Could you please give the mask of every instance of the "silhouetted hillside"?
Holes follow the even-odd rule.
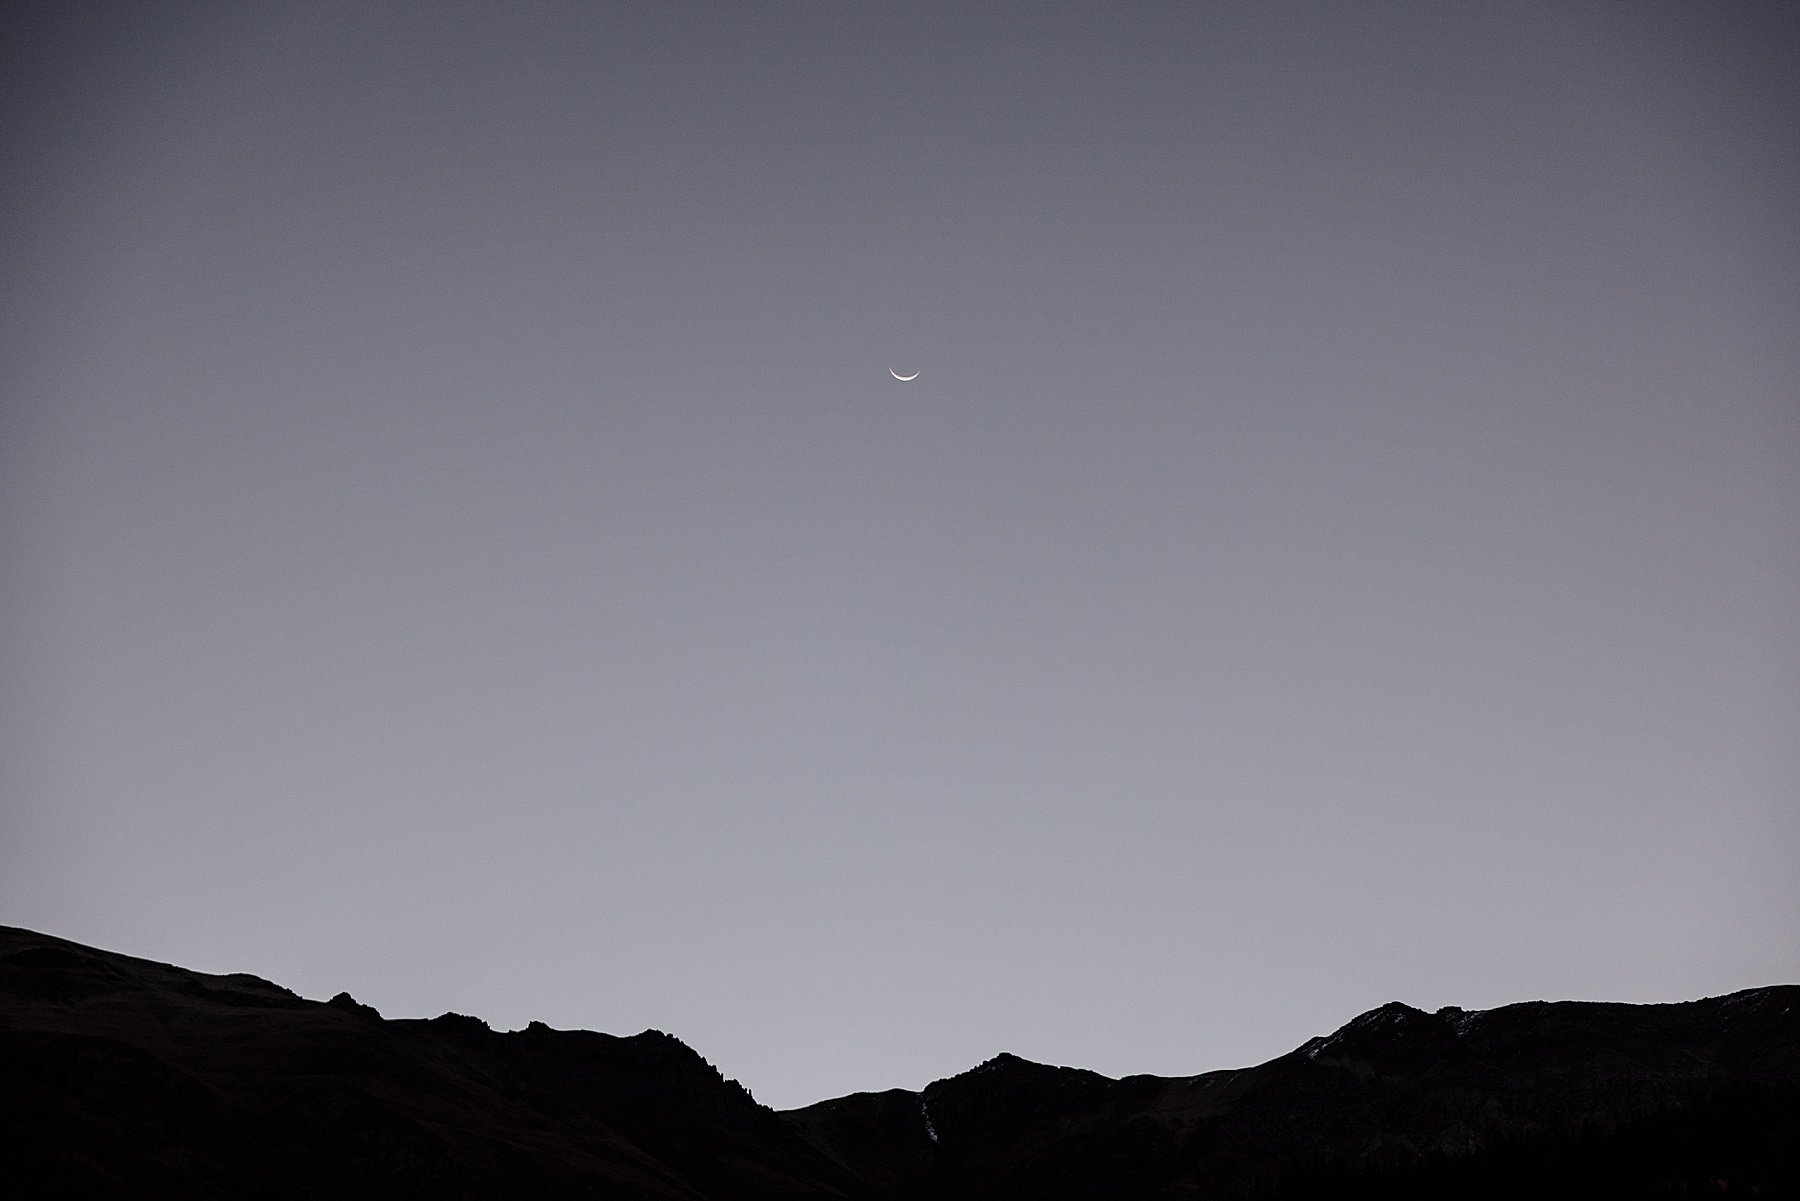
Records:
[[[0,1138],[19,1179],[44,1178],[59,1197],[836,1198],[852,1201],[1244,1197],[1800,1195],[1800,986],[1779,986],[1668,1006],[1536,1001],[1482,1012],[1424,1012],[1392,1002],[1259,1067],[1177,1078],[1105,1076],[1003,1056],[922,1090],[858,1094],[780,1114],[763,1107],[675,1037],[653,1031],[626,1038],[541,1026],[500,1034],[472,1016],[390,1021],[345,995],[315,1003],[253,976],[202,974],[0,927]]]

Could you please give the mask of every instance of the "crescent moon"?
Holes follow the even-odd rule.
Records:
[[[889,368],[890,374],[895,379],[902,382],[909,382],[918,378],[920,373],[917,371],[910,375],[900,375],[891,368]]]

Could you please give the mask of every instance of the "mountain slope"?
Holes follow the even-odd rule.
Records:
[[[500,1034],[471,1016],[389,1021],[345,995],[315,1003],[252,975],[206,975],[0,926],[0,1154],[70,1197],[549,1197],[998,1201],[1263,1196],[1646,1196],[1688,1192],[1800,1197],[1800,986],[1779,986],[1668,1006],[1536,1001],[1477,1013],[1385,1005],[1262,1066],[1189,1077],[1109,1077],[1004,1055],[919,1091],[856,1094],[779,1114],[764,1108],[675,1037],[653,1031],[626,1038],[541,1026]]]
[[[402,1197],[837,1198],[862,1196],[860,1187],[676,1038],[652,1031],[628,1038],[534,1026],[505,1035],[468,1016],[389,1021],[344,995],[326,1003],[308,1001],[258,978],[190,972],[18,930],[0,928],[0,1125],[10,1162],[32,1164],[76,1196],[303,1197],[333,1195]]]
[[[1592,1195],[1591,1178],[1658,1193],[1670,1182],[1711,1187],[1719,1179],[1763,1186],[1762,1195],[1800,1195],[1800,988],[1786,986],[1673,1005],[1532,1002],[1478,1013],[1447,1010],[1432,1015],[1392,1002],[1259,1067],[1180,1078],[1140,1076],[1117,1080],[1004,1056],[916,1094],[857,1096],[822,1103],[788,1115],[849,1168],[897,1196],[998,1199],[1340,1194],[1350,1183],[1403,1196],[1456,1181],[1462,1193],[1504,1168],[1523,1190],[1541,1195]],[[916,1150],[920,1120],[913,1098],[929,1117],[939,1152],[921,1168]]]

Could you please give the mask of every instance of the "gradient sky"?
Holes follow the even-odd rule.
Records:
[[[929,1082],[1003,1051],[1108,1073],[1184,1074],[1266,1060],[1382,1001],[1478,1008],[1534,998],[1670,1001],[1800,978],[1800,7],[1790,4],[57,3],[8,5],[0,64],[0,396],[0,920],[199,970],[256,972],[318,999],[345,989],[392,1017],[471,1012],[496,1025],[671,1030],[773,1106]]]

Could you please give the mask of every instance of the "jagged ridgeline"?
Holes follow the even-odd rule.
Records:
[[[15,1181],[36,1181],[31,1196],[253,1198],[258,1197],[789,1199],[1004,1201],[1014,1199],[1747,1196],[1800,1198],[1800,986],[1777,986],[1667,1006],[1538,1001],[1478,1012],[1387,1005],[1262,1066],[1183,1077],[1109,1077],[1004,1055],[919,1091],[869,1092],[775,1113],[673,1036],[652,1030],[628,1038],[545,1026],[498,1033],[473,1016],[391,1021],[345,994],[317,1003],[252,975],[207,975],[0,926],[0,1142]]]

